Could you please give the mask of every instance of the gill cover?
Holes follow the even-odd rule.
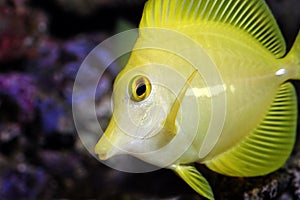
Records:
[[[177,133],[176,123],[176,119],[181,103],[182,102],[187,90],[191,83],[194,78],[198,72],[196,69],[190,76],[183,87],[182,88],[180,92],[174,101],[174,102],[168,114],[164,123],[163,129],[165,132],[170,134],[173,135]]]

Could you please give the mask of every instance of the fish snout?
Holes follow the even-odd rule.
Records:
[[[117,153],[115,148],[113,144],[108,139],[105,135],[103,135],[96,145],[94,149],[94,153],[98,156],[100,160],[106,160],[112,157]]]
[[[114,118],[112,118],[106,130],[99,140],[94,149],[94,153],[98,155],[99,159],[104,160],[110,159],[112,157],[117,155],[129,153],[124,150],[124,148],[128,142],[129,144],[132,139],[130,136],[120,129],[116,122]]]

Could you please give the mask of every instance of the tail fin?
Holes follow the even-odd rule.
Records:
[[[300,31],[299,31],[295,41],[290,51],[286,57],[287,62],[290,64],[292,64],[296,73],[295,74],[293,77],[293,79],[295,79],[300,80]]]

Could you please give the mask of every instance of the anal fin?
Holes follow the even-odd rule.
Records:
[[[288,82],[283,84],[282,84],[267,114],[254,131],[239,144],[212,160],[205,164],[212,170],[222,174],[233,176],[240,176],[244,177],[264,175],[276,170],[284,164],[292,151],[295,140],[297,120],[297,103],[295,91],[293,85]]]

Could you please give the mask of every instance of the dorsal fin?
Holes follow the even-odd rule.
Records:
[[[179,30],[182,27],[192,25],[196,25],[210,23],[228,25],[248,33],[273,54],[276,58],[280,58],[284,56],[286,52],[286,45],[282,35],[273,16],[264,0],[149,0],[145,6],[143,16],[140,24],[140,28],[153,27],[167,28]]]

